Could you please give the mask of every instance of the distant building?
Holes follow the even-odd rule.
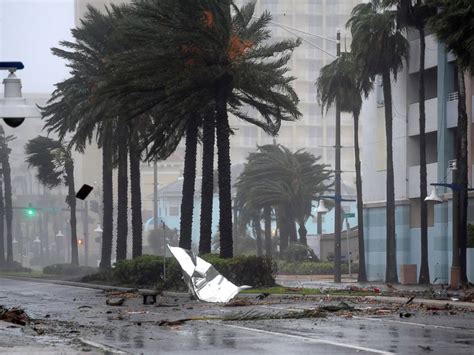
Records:
[[[418,87],[419,65],[419,41],[418,32],[409,32],[408,37],[410,44],[410,59],[405,68],[399,73],[397,82],[392,84],[393,100],[393,139],[396,215],[397,264],[400,275],[400,264],[417,264],[419,274],[420,266],[420,207],[419,178],[419,110]],[[426,57],[425,64],[427,172],[428,196],[431,191],[430,183],[442,182],[451,182],[452,175],[448,168],[448,161],[455,158],[454,147],[455,133],[457,122],[457,69],[452,55],[446,53],[443,47],[437,42],[432,34],[427,34],[426,39]],[[369,280],[383,280],[385,276],[386,224],[386,172],[384,106],[381,83],[365,104],[361,115],[363,126],[362,168],[365,210],[364,214],[367,268]],[[448,283],[452,252],[452,199],[451,192],[438,187],[438,193],[444,196],[446,202],[436,205],[428,204],[428,232],[430,277],[432,282],[436,279],[438,283]],[[472,132],[474,89],[472,78],[466,77],[467,106],[469,121],[469,131]],[[473,157],[472,153],[473,137],[469,134],[469,178],[472,185],[472,171]],[[468,270],[474,278],[474,249],[469,250]],[[474,200],[470,199],[469,204],[468,222],[474,223]]]

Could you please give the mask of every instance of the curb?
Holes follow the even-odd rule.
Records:
[[[75,287],[103,290],[108,290],[127,291],[136,290],[136,288],[130,288],[114,286],[102,285],[69,281],[31,278],[18,276],[4,276],[0,275],[0,279],[7,279],[31,282],[36,282],[60,285]],[[415,298],[411,303],[435,306],[443,306],[448,305],[454,308],[460,308],[474,311],[474,303],[466,302],[461,302],[446,300],[438,300]],[[374,300],[382,302],[391,302],[401,304],[407,303],[408,297],[380,296],[359,296],[335,295],[335,297],[345,298],[349,299],[363,297],[369,300]],[[319,298],[326,296],[322,294],[318,295],[282,294],[272,294],[272,298],[298,297],[305,298]],[[167,296],[173,296],[177,297],[189,294],[187,292],[164,291],[163,294]],[[253,294],[241,294],[236,297],[246,297],[253,296]],[[139,289],[139,291],[144,291],[146,290],[153,291],[149,289]]]

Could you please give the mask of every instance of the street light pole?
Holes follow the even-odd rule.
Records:
[[[339,104],[336,99],[335,146],[335,211],[335,216],[334,220],[335,224],[334,231],[335,240],[334,259],[334,282],[339,283],[341,282],[341,220],[341,157],[341,114]],[[340,41],[341,36],[339,28],[336,35],[337,43],[337,57],[340,57],[341,52]]]
[[[163,281],[166,281],[166,226],[163,220],[162,224],[163,232],[163,246],[164,250],[163,257]]]

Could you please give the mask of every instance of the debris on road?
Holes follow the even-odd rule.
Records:
[[[24,326],[28,323],[30,319],[23,309],[17,308],[18,307],[13,307],[9,309],[4,307],[0,305],[0,320],[11,323],[19,325]]]
[[[172,247],[168,245],[168,248],[179,263],[183,272],[184,279],[191,293],[198,299],[206,302],[227,303],[237,295],[240,291],[251,288],[250,286],[242,286],[238,287],[228,280],[217,271],[214,266],[197,256],[191,251],[177,247]]]
[[[265,292],[256,296],[257,299],[262,300],[271,295],[270,294],[270,293]]]
[[[110,306],[122,306],[124,304],[125,300],[125,298],[120,298],[118,299],[108,299],[106,300],[106,304]]]
[[[157,301],[157,296],[162,292],[150,290],[140,290],[139,292],[140,294],[143,298],[143,303],[144,305],[149,304],[155,304]],[[147,303],[148,298],[151,298],[151,303]]]
[[[425,351],[428,351],[429,352],[434,350],[429,346],[424,346],[418,345],[418,347]]]
[[[156,305],[155,303],[155,307],[179,307],[179,304],[171,304],[161,303],[157,303]]]
[[[332,305],[322,306],[318,308],[321,310],[327,311],[329,312],[348,311],[353,311],[354,309],[354,307],[350,306],[350,305],[343,301],[336,305]]]
[[[233,300],[226,304],[224,305],[227,307],[235,307],[250,306],[255,304],[247,298],[242,298],[240,299]]]

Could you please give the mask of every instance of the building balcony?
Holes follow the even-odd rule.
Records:
[[[416,198],[420,196],[420,166],[419,165],[415,166],[408,167],[408,192],[409,198]],[[435,163],[427,164],[427,193],[429,194],[431,190],[430,187],[430,183],[437,182],[437,162]]]
[[[425,131],[427,133],[437,131],[438,107],[438,98],[433,98],[425,101],[426,126]],[[419,102],[409,105],[408,112],[408,135],[410,136],[419,135]]]

